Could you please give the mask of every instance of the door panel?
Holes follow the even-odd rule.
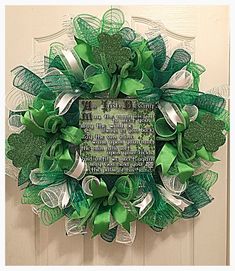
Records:
[[[6,265],[13,265],[227,265],[227,250],[228,170],[228,147],[226,143],[216,155],[221,161],[216,163],[212,168],[219,173],[219,179],[211,190],[212,195],[215,199],[212,204],[202,209],[199,217],[192,220],[181,220],[170,226],[161,233],[156,233],[143,224],[137,223],[137,235],[133,246],[126,246],[116,243],[109,244],[98,238],[90,239],[91,235],[67,237],[65,233],[63,219],[48,227],[41,225],[38,219],[28,206],[20,205],[20,192],[17,187],[17,183],[11,177],[6,177]],[[155,31],[162,30],[160,21],[166,26],[164,34],[169,42],[169,50],[181,46],[188,49],[192,52],[194,60],[208,68],[201,80],[201,90],[208,90],[216,86],[229,83],[229,51],[228,6],[160,6],[125,6],[121,7],[130,26],[141,32],[151,29]],[[54,41],[71,42],[70,37],[63,28],[65,28],[69,17],[81,13],[89,13],[100,17],[110,6],[6,6],[6,92],[11,92],[12,82],[10,70],[21,64],[29,66],[34,60],[34,68],[40,68],[39,60],[48,50],[49,44]]]

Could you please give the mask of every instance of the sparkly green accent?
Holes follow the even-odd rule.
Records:
[[[46,145],[46,141],[43,137],[37,136],[36,136],[31,132],[29,130],[25,129],[18,134],[15,133],[10,135],[8,139],[8,144],[9,144],[11,148],[7,153],[7,157],[12,160],[14,166],[19,167],[26,167],[31,168],[31,169],[36,167],[38,162],[37,157],[41,155],[43,149]]]
[[[98,37],[99,43],[99,47],[93,49],[93,53],[95,62],[102,65],[103,66],[107,65],[108,69],[110,73],[114,73],[117,69],[118,68],[120,68],[126,64],[129,60],[131,56],[131,51],[129,48],[125,47],[122,46],[122,36],[119,34],[110,35],[106,33],[101,33]]]
[[[222,131],[223,131],[225,127],[224,122],[220,120],[216,120],[211,114],[205,114],[202,118],[200,123],[196,121],[190,123],[188,128],[185,132],[184,135],[184,139],[185,139],[190,142],[194,143],[194,145],[197,150],[203,147],[204,146],[208,152],[214,152],[218,150],[218,148],[224,144],[226,140],[225,136]]]

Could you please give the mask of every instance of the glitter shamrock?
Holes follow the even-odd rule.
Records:
[[[110,73],[114,73],[117,69],[118,68],[120,68],[128,62],[131,56],[131,52],[130,48],[124,47],[122,45],[122,37],[120,34],[116,34],[110,35],[106,33],[101,33],[98,37],[99,43],[99,47],[97,48],[98,47],[93,48],[93,53],[95,62],[102,65],[104,68],[106,64]]]
[[[224,122],[220,120],[216,120],[211,114],[205,114],[202,118],[200,123],[196,121],[191,122],[189,125],[188,129],[184,132],[184,137],[187,141],[192,142],[197,150],[203,147],[204,146],[206,150],[210,152],[214,152],[218,150],[220,146],[224,144],[226,139],[224,134],[223,133],[224,128],[225,126]]]
[[[38,162],[37,156],[40,156],[44,147],[46,146],[46,141],[43,137],[34,135],[33,133],[26,129],[25,129],[18,134],[16,133],[11,134],[8,139],[8,143],[10,147],[10,149],[6,154],[8,158],[12,160],[13,165],[17,167],[28,167],[32,169],[36,167]]]

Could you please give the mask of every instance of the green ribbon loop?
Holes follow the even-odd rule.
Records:
[[[173,145],[169,143],[165,143],[158,156],[156,160],[156,166],[161,166],[163,176],[169,174],[169,171],[171,167],[172,167],[174,162],[176,162],[175,164],[177,171],[176,176],[178,176],[181,182],[184,183],[191,177],[195,169],[190,165],[188,163],[187,158],[183,157],[179,157],[179,152]],[[180,158],[183,160],[184,161],[180,161]]]
[[[213,162],[219,161],[219,159],[218,159],[214,157],[213,157],[212,153],[207,151],[204,146],[200,149],[196,151],[198,152],[196,152],[199,157],[203,158],[203,159],[208,161]]]
[[[111,85],[111,79],[108,73],[106,72],[102,72],[104,73],[97,74],[86,79],[85,81],[93,85],[91,89],[91,93],[100,92],[105,91],[109,89]]]
[[[68,126],[64,128],[63,128],[60,130],[61,132],[60,138],[72,144],[76,145],[80,145],[82,141],[83,137],[84,139],[84,134],[83,130],[74,126]]]
[[[191,167],[185,163],[183,163],[179,161],[177,163],[178,173],[177,175],[182,183],[185,183],[192,175],[195,169],[192,167]]]
[[[98,234],[102,234],[108,231],[111,217],[111,210],[110,206],[102,206],[99,210],[96,216],[95,216],[93,229],[93,233],[92,237],[96,236]]]
[[[93,237],[98,234],[102,234],[108,231],[110,222],[111,216],[112,215],[116,222],[122,226],[127,230],[130,231],[130,222],[136,219],[137,212],[132,206],[132,211],[127,210],[124,206],[126,204],[131,206],[131,201],[134,197],[137,191],[133,184],[133,180],[128,176],[122,176],[117,179],[113,188],[109,192],[105,182],[101,179],[99,183],[92,180],[90,186],[90,190],[92,191],[92,195],[90,196],[91,202],[91,206],[93,206],[93,211],[89,212],[83,219],[84,224],[89,218],[93,225]]]
[[[155,163],[157,167],[158,166],[161,165],[163,175],[166,175],[171,166],[175,160],[177,156],[178,152],[176,148],[171,144],[169,143],[165,143],[158,156]]]

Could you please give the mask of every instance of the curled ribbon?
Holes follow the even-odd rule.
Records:
[[[82,160],[78,153],[76,151],[76,157],[74,163],[69,171],[66,171],[65,174],[78,180],[80,180],[84,177],[86,173],[87,167],[86,163]]]
[[[120,243],[130,245],[133,243],[136,235],[136,221],[132,221],[130,225],[130,232],[127,231],[127,230],[120,226],[117,227],[116,239],[115,239],[117,243]]]

